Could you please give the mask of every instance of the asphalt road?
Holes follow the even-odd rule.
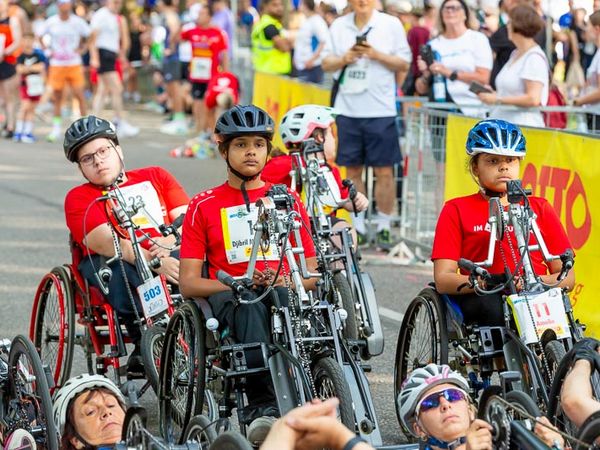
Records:
[[[61,143],[51,144],[41,141],[30,145],[1,140],[0,145],[0,259],[0,337],[12,337],[17,334],[28,334],[30,311],[37,285],[42,276],[53,267],[69,261],[68,236],[63,213],[63,202],[66,192],[73,186],[84,181],[76,166],[67,162],[63,154]],[[392,382],[396,341],[402,315],[407,305],[431,277],[431,269],[426,267],[381,265],[366,264],[365,268],[374,279],[386,341],[384,354],[372,360],[372,371],[368,376],[384,441],[388,445],[401,443],[404,439],[399,429],[394,411]],[[121,141],[127,168],[155,165],[162,166],[174,174],[190,195],[223,182],[225,178],[225,165],[220,158],[209,160],[169,158],[168,151],[184,140],[162,135],[157,130],[162,118],[152,113],[137,111],[131,113],[131,121],[142,128],[138,137]],[[142,404],[150,411],[157,411],[156,399],[151,392],[142,397]],[[75,361],[72,376],[82,372],[86,369],[80,353]],[[44,137],[49,127],[41,125],[34,131]]]

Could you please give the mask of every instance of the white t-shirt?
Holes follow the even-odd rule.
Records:
[[[541,106],[545,106],[548,102],[549,86],[549,65],[545,54],[539,46],[535,45],[523,55],[515,59],[516,55],[516,49],[511,55],[509,59],[498,74],[496,80],[497,94],[499,98],[522,95],[526,93],[525,81],[537,81],[542,83],[541,102]],[[545,125],[541,112],[531,111],[518,111],[499,108],[493,108],[490,113],[490,117],[509,121],[523,126],[544,127]]]
[[[96,33],[96,47],[102,49],[117,53],[119,52],[120,44],[120,31],[118,15],[114,14],[106,7],[102,7],[93,14],[91,21],[91,27]]]
[[[192,59],[192,46],[191,41],[181,40],[178,45],[178,53],[180,62],[185,62],[189,63]],[[195,22],[188,22],[183,24],[181,29],[181,33],[182,33],[188,30],[196,27]]]
[[[452,71],[475,72],[476,68],[492,69],[493,63],[493,54],[487,37],[482,33],[468,29],[463,35],[457,38],[449,39],[441,35],[433,39],[429,43],[432,49],[438,52],[440,56],[440,63]],[[459,105],[481,105],[479,98],[469,90],[470,83],[466,83],[458,80],[453,81],[446,79],[447,90],[455,103]],[[480,108],[460,108],[465,115],[482,115],[484,111]]]
[[[294,48],[294,56],[293,60],[295,67],[299,70],[303,70],[307,61],[312,57],[319,45],[326,42],[328,37],[328,30],[327,23],[319,14],[315,14],[307,18],[299,29],[296,38]],[[321,66],[322,57],[322,53],[315,62],[314,66]]]
[[[395,73],[380,63],[362,57],[358,62],[351,65],[346,69],[335,103],[335,108],[343,115],[355,118],[396,117],[395,90]],[[398,18],[375,10],[368,23],[360,31],[356,26],[354,20],[354,13],[350,13],[335,20],[330,27],[330,34],[323,52],[323,58],[330,54],[340,56],[347,52],[350,48],[356,44],[356,37],[371,28],[367,36],[367,40],[375,49],[386,54],[400,57],[407,62],[411,61],[412,55],[406,39],[405,31]],[[340,70],[334,76],[339,77]]]
[[[600,49],[596,51],[596,52],[587,70],[586,77],[586,85],[584,90],[584,94],[588,94],[595,91],[600,88],[598,82],[598,78],[600,75]],[[600,103],[591,104],[585,106],[591,110],[589,111],[596,114],[600,114]]]
[[[38,30],[39,37],[50,36],[50,45],[51,55],[49,64],[52,66],[70,66],[81,65],[82,61],[81,57],[77,51],[82,38],[87,38],[90,34],[91,30],[87,22],[72,13],[69,18],[64,21],[60,19],[59,15],[55,15],[48,18]]]

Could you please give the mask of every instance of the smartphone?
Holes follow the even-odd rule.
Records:
[[[356,36],[356,45],[363,45],[367,42],[367,38],[366,36],[361,34],[361,35]]]
[[[475,81],[470,83],[469,90],[470,91],[476,94],[483,93],[489,93],[493,90]]]
[[[420,55],[424,62],[429,66],[434,63],[434,54],[432,49],[430,45],[426,44],[420,47]]]

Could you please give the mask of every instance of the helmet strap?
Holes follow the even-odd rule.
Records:
[[[489,189],[482,187],[480,187],[480,189],[481,193],[489,198],[495,198],[493,197],[501,198],[505,196],[506,196],[506,192],[501,192],[493,191]]]
[[[450,450],[454,450],[455,449],[466,442],[466,437],[464,436],[460,437],[453,441],[449,442],[442,441],[430,436],[427,440],[426,443],[431,446],[434,446],[438,448]]]
[[[231,173],[242,181],[240,188],[243,196],[247,211],[250,212],[250,202],[248,193],[245,186],[247,181],[251,181],[257,179],[262,171],[262,169],[256,174],[252,176],[243,175],[238,171],[232,167],[229,161],[228,153],[227,151],[226,159],[226,163]]]

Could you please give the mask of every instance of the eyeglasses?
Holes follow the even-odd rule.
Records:
[[[442,11],[451,12],[457,12],[461,10],[462,8],[462,6],[458,5],[445,5],[442,9]]]
[[[95,156],[97,156],[99,160],[103,160],[107,159],[113,146],[108,145],[100,148],[94,153],[87,154],[82,157],[78,160],[78,163],[83,166],[90,166],[94,164]]]
[[[417,406],[415,413],[418,417],[419,412],[427,411],[439,407],[440,403],[440,397],[444,397],[448,402],[453,403],[462,400],[466,400],[466,393],[459,389],[453,388],[449,388],[438,392],[436,392],[424,398]]]

